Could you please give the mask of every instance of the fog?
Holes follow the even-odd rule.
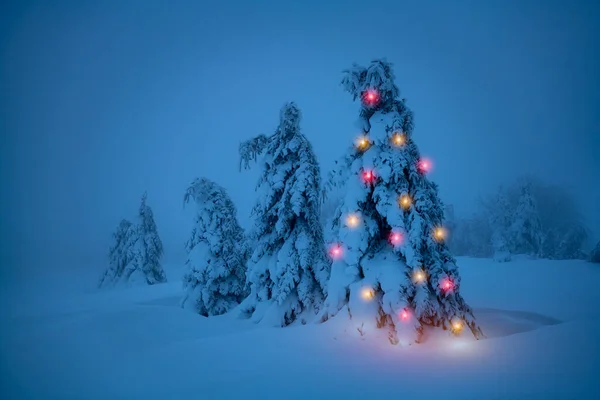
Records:
[[[422,152],[433,159],[435,168],[430,177],[439,184],[442,200],[455,206],[457,214],[471,213],[479,196],[521,175],[532,175],[575,192],[595,241],[600,240],[600,62],[597,55],[600,48],[599,8],[593,1],[450,1],[413,1],[343,2],[305,1],[290,2],[242,1],[15,2],[0,6],[0,71],[1,277],[25,278],[32,273],[97,268],[106,260],[110,236],[121,218],[135,215],[142,194],[146,189],[165,247],[165,262],[181,262],[185,257],[183,244],[190,232],[191,213],[183,208],[183,193],[194,177],[206,176],[224,185],[236,203],[242,226],[249,227],[257,172],[238,170],[238,146],[241,141],[275,129],[282,104],[293,99],[303,111],[303,131],[312,142],[324,175],[353,140],[358,106],[339,85],[342,69],[383,56],[394,63],[397,83],[415,114],[415,139]]]

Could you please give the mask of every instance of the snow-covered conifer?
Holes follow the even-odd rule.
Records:
[[[591,252],[589,257],[589,261],[595,263],[600,263],[600,241],[599,241],[596,246]]]
[[[243,230],[238,223],[236,207],[224,188],[207,178],[193,180],[184,197],[184,203],[195,203],[197,211],[191,236],[185,245],[188,252],[187,266],[189,270],[184,277],[184,296],[182,300],[182,306],[193,309],[203,316],[210,316],[224,314],[240,303],[247,294],[246,287],[246,264],[249,254],[249,250]]]
[[[122,219],[113,235],[112,234],[114,242],[109,251],[109,265],[103,274],[99,282],[99,287],[104,287],[113,285],[119,281],[122,276],[129,261],[129,248],[131,245],[132,223],[126,219]]]
[[[492,229],[492,233],[491,242],[494,253],[493,258],[497,261],[501,262],[510,261],[511,257],[511,250],[514,244],[510,235],[510,230],[513,218],[512,217],[512,211],[505,191],[503,187],[499,187],[497,194],[490,211],[490,225]]]
[[[281,109],[279,125],[272,136],[262,139],[254,139],[240,146],[240,156],[245,165],[259,153],[262,157],[262,171],[257,187],[259,198],[252,212],[255,222],[251,239],[255,245],[251,259],[248,264],[247,279],[252,292],[242,306],[243,311],[255,321],[278,326],[285,326],[299,319],[305,322],[313,317],[321,308],[329,272],[329,261],[326,256],[322,228],[320,224],[320,169],[310,143],[300,130],[301,112],[294,103],[288,103]]]
[[[518,254],[527,254],[537,256],[541,253],[543,238],[543,233],[536,202],[531,191],[531,183],[526,181],[521,184],[520,190],[520,194],[517,205],[512,216],[513,223],[511,227],[514,243],[514,251]]]
[[[375,60],[366,68],[356,65],[345,73],[342,85],[353,97],[362,101],[359,124],[362,134],[355,146],[348,151],[330,182],[335,181],[335,186],[343,185],[344,197],[328,225],[336,239],[331,245],[331,254],[334,259],[325,307],[322,314],[324,320],[336,314],[344,308],[361,333],[366,332],[370,327],[387,328],[390,342],[412,343],[421,339],[424,326],[441,326],[457,333],[466,325],[476,337],[482,335],[471,310],[460,294],[460,279],[455,261],[446,244],[443,224],[443,206],[438,196],[438,187],[425,176],[431,165],[421,156],[413,138],[413,114],[399,96],[391,64],[383,60]]]
[[[147,195],[145,192],[142,197],[140,207],[139,207],[137,232],[138,238],[136,245],[137,251],[137,264],[136,269],[142,272],[147,284],[149,285],[166,282],[166,275],[162,267],[160,260],[163,254],[163,245],[158,233],[152,210],[147,204]]]

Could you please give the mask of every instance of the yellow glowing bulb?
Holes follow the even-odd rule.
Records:
[[[419,271],[414,274],[414,280],[417,282],[423,282],[425,279],[425,274],[421,271]]]
[[[358,226],[360,220],[358,216],[354,214],[350,214],[346,219],[346,222],[348,226],[353,228]]]
[[[372,289],[370,288],[364,288],[362,291],[362,296],[364,300],[370,300],[374,297],[374,293]]]
[[[445,237],[445,230],[442,228],[436,228],[434,232],[434,235],[437,240],[443,240]]]
[[[409,196],[407,195],[402,195],[400,198],[400,206],[404,209],[405,209],[409,208],[411,204],[411,200]]]
[[[393,143],[397,146],[401,146],[404,145],[406,140],[404,134],[396,133],[395,133],[392,138]]]
[[[459,331],[462,330],[463,326],[460,322],[455,322],[453,325],[453,327],[455,331]]]
[[[357,149],[363,150],[367,149],[369,146],[369,140],[364,136],[362,136],[357,139],[356,146],[359,148]]]

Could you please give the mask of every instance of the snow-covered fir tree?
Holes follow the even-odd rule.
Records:
[[[113,235],[113,244],[109,250],[109,265],[103,274],[99,282],[99,287],[111,286],[117,283],[123,276],[125,270],[130,260],[130,249],[133,244],[131,240],[134,232],[133,226],[131,222],[125,219],[122,219]]]
[[[249,162],[260,155],[262,171],[257,187],[258,200],[252,211],[255,223],[251,239],[254,244],[254,250],[248,265],[247,279],[252,292],[242,305],[243,312],[257,322],[278,326],[286,326],[297,320],[308,321],[314,317],[321,308],[329,272],[329,261],[326,254],[320,217],[320,169],[310,143],[300,130],[301,112],[294,103],[288,103],[281,109],[279,126],[271,137],[260,136],[240,145],[241,162],[247,167]]]
[[[356,65],[345,73],[342,84],[353,97],[361,100],[359,124],[362,134],[329,178],[328,192],[343,186],[344,197],[328,227],[336,241],[331,243],[330,254],[334,259],[325,307],[321,316],[325,320],[345,309],[361,335],[373,328],[386,328],[391,343],[411,343],[420,341],[425,326],[441,326],[457,333],[466,325],[477,338],[482,335],[471,310],[460,294],[460,278],[455,261],[444,240],[443,206],[438,196],[438,187],[425,176],[432,164],[422,157],[413,139],[413,116],[394,81],[392,65],[384,60],[375,60],[367,68]]]
[[[512,224],[511,228],[514,244],[514,252],[517,254],[525,254],[539,256],[541,252],[543,240],[543,233],[536,202],[531,191],[532,186],[530,182],[526,181],[521,184],[520,190],[520,194],[517,205],[512,216]]]
[[[138,214],[138,221],[137,231],[138,239],[136,243],[137,255],[137,265],[131,267],[142,273],[145,280],[148,285],[166,282],[166,275],[162,267],[161,260],[163,253],[163,245],[158,233],[152,210],[147,204],[147,193],[143,193]]]
[[[184,203],[194,203],[196,207],[196,214],[190,239],[185,243],[188,254],[187,266],[188,270],[184,277],[184,296],[181,303],[186,308],[190,308],[204,316],[210,316],[224,314],[240,303],[247,296],[246,283],[246,264],[249,254],[249,249],[243,230],[238,223],[236,207],[224,188],[207,178],[201,178],[193,181],[184,196]]]
[[[589,256],[589,261],[595,263],[600,263],[600,241],[599,241],[591,252]]]
[[[499,187],[495,200],[489,210],[490,216],[490,224],[492,231],[491,244],[494,252],[493,257],[496,261],[505,262],[511,260],[511,251],[514,246],[510,233],[512,221],[512,211],[504,187]]]

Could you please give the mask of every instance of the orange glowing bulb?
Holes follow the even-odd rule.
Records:
[[[353,213],[346,218],[346,222],[349,227],[353,228],[357,227],[360,221],[359,217]]]
[[[374,293],[372,289],[370,288],[364,288],[361,293],[363,299],[369,301],[367,300],[371,300],[374,296]]]

